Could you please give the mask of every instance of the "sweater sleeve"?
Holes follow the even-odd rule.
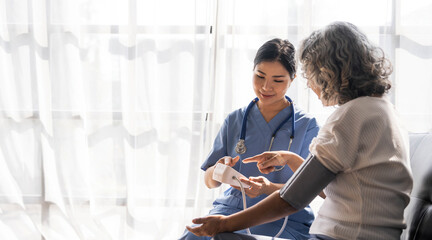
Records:
[[[331,115],[326,123],[319,132],[316,138],[313,139],[310,148],[310,152],[318,158],[325,167],[334,173],[349,171],[355,163],[359,145],[359,137],[361,133],[361,118],[356,118],[352,108],[348,108],[344,106],[338,109]]]
[[[314,117],[309,121],[308,128],[304,138],[303,143],[300,154],[299,154],[302,158],[306,159],[310,153],[309,149],[312,139],[316,137],[320,129]]]
[[[357,101],[353,101],[342,106],[333,113],[311,144],[310,149],[311,153],[318,157],[322,164],[334,173],[350,171],[360,167],[359,157],[364,158],[375,156],[381,156],[376,159],[388,159],[390,154],[394,154],[395,150],[402,149],[390,139],[394,123],[389,120],[388,115],[389,108],[384,101],[376,102],[368,98],[364,98]]]

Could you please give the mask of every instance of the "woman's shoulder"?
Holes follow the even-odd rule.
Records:
[[[391,111],[393,111],[391,103],[384,97],[371,97],[368,96],[364,97],[360,97],[352,100],[338,107],[338,108],[332,115],[329,119],[338,119],[347,121],[353,123],[356,121],[362,121],[374,119],[380,120],[378,119],[384,120],[386,115]]]
[[[353,112],[361,113],[368,112],[368,113],[382,109],[383,110],[384,110],[388,109],[391,105],[391,103],[384,97],[377,97],[366,96],[362,97],[359,97],[348,102],[341,106],[340,107],[341,112],[348,112],[355,113]]]

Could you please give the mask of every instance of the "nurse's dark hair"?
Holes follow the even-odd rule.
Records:
[[[369,41],[365,34],[360,31],[355,25],[345,22],[334,22],[323,29],[315,31],[307,38],[301,42],[299,50],[299,59],[302,66],[303,75],[308,81],[309,86],[313,85],[321,90],[321,100],[340,105],[358,97],[365,96],[381,96],[391,88],[391,84],[389,77],[392,72],[392,66],[390,62],[386,57],[382,49],[376,46]]]
[[[255,57],[254,62],[254,68],[262,62],[272,62],[277,61],[281,63],[288,72],[291,78],[294,79],[296,71],[295,49],[292,43],[287,40],[284,40],[277,38],[270,40],[263,44],[258,50]]]

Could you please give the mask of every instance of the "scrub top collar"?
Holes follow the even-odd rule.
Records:
[[[292,107],[288,106],[282,110],[274,117],[268,122],[265,121],[264,117],[261,113],[257,106],[255,105],[251,110],[249,114],[251,119],[254,121],[256,121],[259,126],[262,126],[262,130],[266,137],[267,136],[269,135],[271,137],[274,132],[279,125],[285,120],[287,116],[291,116],[293,114],[292,112]],[[291,127],[291,121],[288,121],[288,123],[283,125],[279,130],[289,128]]]

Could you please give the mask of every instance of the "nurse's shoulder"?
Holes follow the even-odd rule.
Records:
[[[245,115],[246,109],[247,108],[246,106],[237,109],[228,114],[225,120],[227,124],[237,124],[237,123],[241,124],[243,119]]]
[[[315,117],[311,114],[294,105],[295,110],[296,124],[297,125],[308,126],[308,129],[315,128],[315,127],[319,128],[319,126],[317,122]]]

